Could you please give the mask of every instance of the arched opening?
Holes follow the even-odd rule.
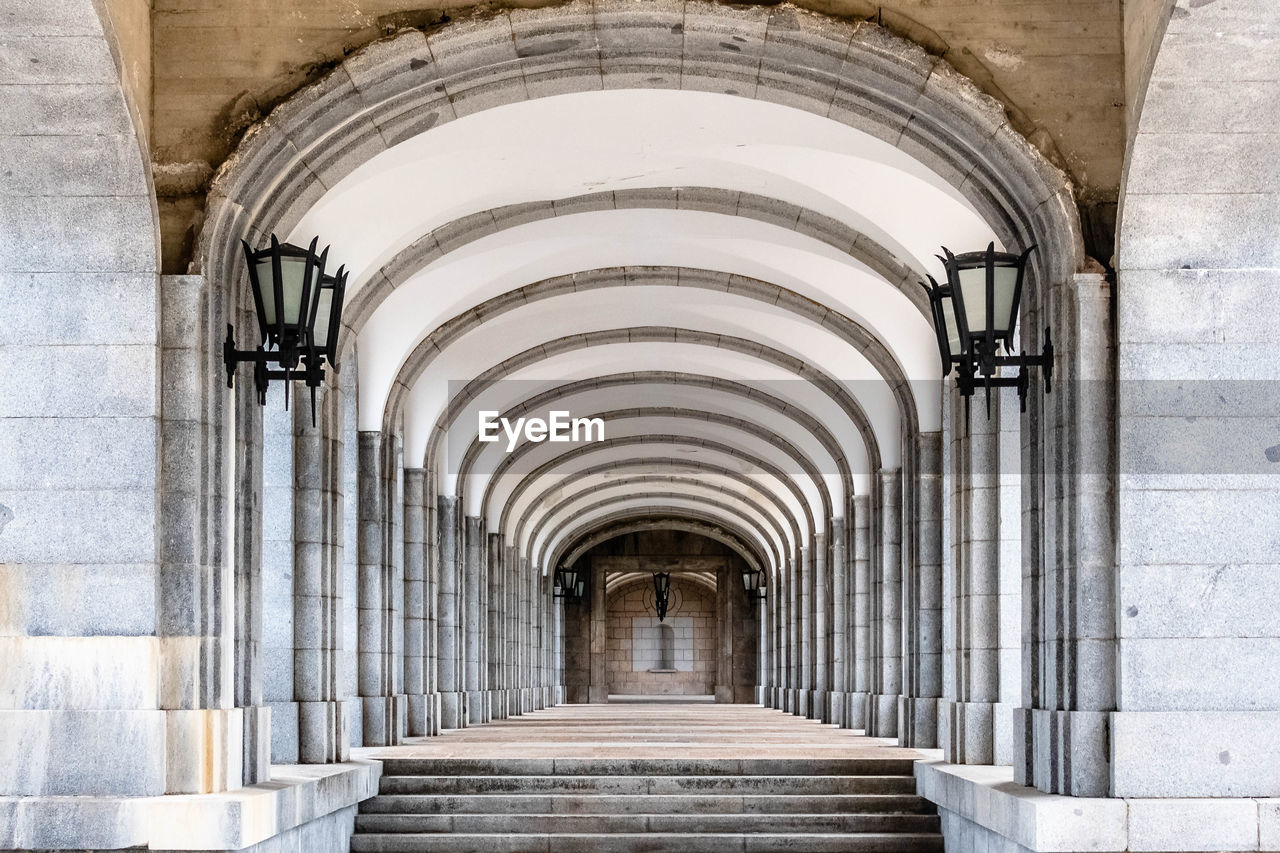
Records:
[[[977,636],[974,617],[940,604],[945,544],[925,526],[948,517],[938,502],[968,500],[972,469],[944,466],[943,430],[965,443],[970,432],[940,399],[932,334],[915,284],[939,244],[1040,242],[1024,307],[1023,336],[1032,347],[1052,306],[1049,288],[1081,267],[1078,227],[1068,186],[968,83],[933,58],[867,24],[850,25],[789,9],[743,11],[796,56],[741,57],[693,36],[719,9],[688,5],[671,44],[656,52],[603,32],[599,8],[571,6],[529,31],[507,12],[426,32],[408,31],[370,46],[271,116],[219,175],[197,262],[209,277],[239,282],[231,237],[330,232],[353,280],[342,409],[358,413],[341,438],[347,460],[345,587],[359,598],[341,655],[358,669],[356,699],[326,699],[344,706],[353,743],[382,743],[517,712],[555,696],[502,682],[577,664],[572,642],[496,665],[507,646],[572,627],[550,595],[552,571],[591,527],[655,513],[736,530],[769,580],[751,686],[724,686],[789,710],[873,731],[923,745],[948,742],[942,683],[968,680],[973,658],[992,655],[1011,676],[1010,643]],[[478,440],[476,409],[529,417],[562,406],[609,421],[613,434],[597,446],[525,444],[508,453]],[[1020,526],[1008,512],[999,530],[956,529],[950,541],[965,562],[995,539],[1017,542]],[[1005,690],[959,690],[981,706],[966,730],[1010,726]],[[468,45],[500,31],[530,43],[496,67]],[[1057,465],[1034,398],[1025,452]],[[623,31],[653,33],[662,9],[618,8]],[[670,77],[664,50],[720,70]],[[494,162],[486,140],[509,137],[518,126],[529,142]],[[412,615],[398,608],[425,592],[439,610]],[[987,610],[983,575],[961,578]],[[417,660],[406,687],[393,662]],[[581,27],[600,34],[591,45],[578,40]],[[753,85],[724,84],[729,69]]]
[[[749,564],[738,547],[694,531],[658,525],[628,533],[606,526],[608,538],[598,541],[599,528],[583,533],[573,542],[566,562],[590,578],[589,585],[603,592],[565,610],[566,657],[565,690],[568,702],[636,701],[647,698],[680,698],[754,704],[757,690],[759,621],[758,607],[746,598],[740,578]],[[659,571],[671,573],[669,609],[663,620],[657,617],[652,574]]]

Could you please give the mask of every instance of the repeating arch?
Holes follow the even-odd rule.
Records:
[[[573,547],[564,557],[565,564],[572,566],[581,555],[599,543],[628,534],[656,530],[673,530],[694,533],[721,543],[734,550],[750,565],[756,568],[762,568],[764,564],[760,555],[739,538],[732,530],[703,521],[682,517],[614,520],[580,535]]]

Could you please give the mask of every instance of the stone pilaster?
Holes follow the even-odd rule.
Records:
[[[952,697],[946,704],[947,736],[944,740],[947,760],[958,764],[995,764],[996,704],[999,698],[1000,578],[1000,450],[999,419],[1003,396],[998,388],[992,392],[992,412],[989,418],[983,401],[977,399],[967,406],[959,395],[950,395],[953,478],[953,595],[954,660],[951,668],[955,682]]]
[[[588,701],[592,703],[606,703],[608,698],[607,675],[607,622],[604,574],[592,568],[588,593],[590,597],[590,675]]]
[[[298,727],[298,707],[295,694],[294,673],[295,666],[294,541],[296,487],[294,471],[299,460],[295,457],[293,413],[284,409],[284,386],[278,383],[268,391],[267,404],[262,410],[262,449],[263,467],[261,553],[262,638],[260,646],[263,700],[271,714],[271,762],[278,764],[299,764]]]
[[[487,546],[482,519],[467,516],[464,521],[464,559],[462,575],[464,622],[464,684],[468,725],[487,721],[487,702],[484,694],[486,677],[485,666],[484,618],[487,614],[484,601],[487,590],[487,574],[485,564]]]
[[[505,634],[505,620],[502,607],[505,593],[503,584],[507,576],[503,535],[491,532],[487,537],[487,579],[488,593],[486,601],[488,630],[485,645],[486,696],[485,703],[489,718],[493,720],[505,719],[509,716],[503,689],[503,665]]]
[[[872,653],[872,681],[868,707],[867,734],[879,737],[896,737],[898,733],[898,708],[901,689],[902,598],[902,479],[900,471],[881,471],[878,477],[878,511],[873,517],[873,532],[878,534],[873,541],[875,560],[872,566],[870,614]]]
[[[830,668],[830,680],[831,692],[826,705],[829,722],[844,727],[847,716],[849,663],[848,646],[852,630],[848,582],[850,574],[846,547],[848,538],[844,518],[834,518],[831,525],[831,556],[830,569],[831,611],[830,642],[831,651]]]
[[[139,517],[132,512],[112,521],[112,536],[90,532],[72,503],[61,504],[50,519],[73,518],[82,526],[65,539],[57,527],[44,529],[45,547],[85,549],[85,561],[65,555],[47,570],[51,579],[65,575],[94,591],[82,593],[84,611],[57,603],[72,625],[91,624],[94,634],[132,636],[133,632],[109,630],[124,614],[108,610],[121,607],[131,613],[125,624],[146,616],[145,599],[128,602],[144,562],[135,555],[154,544],[159,573],[153,578],[161,719],[146,722],[128,706],[77,701],[76,708],[111,708],[128,712],[102,716],[112,734],[94,729],[94,740],[129,744],[129,748],[162,757],[165,793],[204,793],[231,789],[263,780],[269,772],[270,716],[262,691],[261,502],[238,497],[262,493],[261,410],[252,391],[241,382],[233,393],[225,390],[225,376],[211,369],[201,321],[202,278],[165,276],[161,280],[161,444],[158,497],[162,515],[147,530],[128,532]],[[111,486],[101,497],[104,504],[136,507],[118,477],[147,476],[131,468],[147,457],[140,446],[113,431],[109,443],[132,457],[104,481]],[[108,760],[78,746],[74,762],[86,767],[85,782],[97,786],[102,776],[133,766],[139,784],[150,784],[149,772],[126,759],[108,771]],[[104,652],[142,663],[153,656],[87,644],[72,655],[84,666]],[[103,558],[126,565],[112,566],[110,594],[96,589]],[[80,715],[62,711],[48,716],[47,742],[57,742],[56,725]],[[111,465],[104,437],[96,434],[95,457]],[[87,483],[76,499],[97,499],[100,483]],[[143,744],[141,732],[163,730],[163,743]],[[130,684],[131,675],[123,672],[111,676],[116,685]],[[62,485],[83,475],[78,471],[53,478]],[[2,431],[12,436],[21,424],[7,419]],[[49,637],[30,643],[51,642],[63,632],[45,630]],[[213,310],[217,322],[225,323],[222,303]],[[112,414],[116,399],[97,410]],[[0,564],[17,562],[0,550]],[[117,430],[133,421],[119,420],[110,425]],[[22,672],[22,665],[11,659],[11,672]],[[111,537],[130,536],[127,544]],[[61,791],[85,795],[92,790]],[[80,743],[73,733],[66,742]],[[81,425],[93,431],[92,420]]]
[[[428,704],[426,670],[427,602],[425,534],[426,526],[424,499],[426,478],[424,469],[405,469],[403,490],[404,560],[404,688],[407,704],[407,733],[411,736],[431,735],[430,715]]]
[[[865,729],[867,725],[868,710],[872,686],[871,629],[870,615],[871,582],[871,502],[869,496],[863,495],[853,499],[853,574],[852,595],[853,627],[851,692],[847,714],[848,728]]]
[[[941,433],[917,434],[914,473],[915,488],[910,491],[912,508],[907,516],[912,569],[904,577],[906,667],[904,674],[904,694],[900,715],[901,729],[899,735],[904,747],[935,748],[938,744],[937,726],[942,688],[941,644],[942,636],[942,460]]]
[[[1172,748],[1186,737],[1180,733],[1172,740],[1152,733],[1163,731],[1190,732],[1204,724],[1204,719],[1178,725],[1171,713],[1130,717],[1140,725],[1112,730],[1125,715],[1116,713],[1119,646],[1115,619],[1117,610],[1116,549],[1117,523],[1113,493],[1116,405],[1112,374],[1116,356],[1111,334],[1111,287],[1102,275],[1079,274],[1051,289],[1049,302],[1057,352],[1053,394],[1034,400],[1027,419],[1041,426],[1042,448],[1023,448],[1023,476],[1033,482],[1044,476],[1045,493],[1025,495],[1023,535],[1027,538],[1022,583],[1024,626],[1030,642],[1022,661],[1022,705],[1014,714],[1012,757],[1016,780],[1047,792],[1083,796],[1133,795],[1222,796],[1228,789],[1151,785],[1146,781],[1167,777]],[[1118,755],[1129,764],[1128,778],[1142,780],[1137,786],[1113,785],[1112,760]],[[1137,425],[1145,414],[1140,398],[1131,404]],[[1162,427],[1178,411],[1162,411],[1153,420]],[[1135,383],[1133,387],[1151,389],[1161,383]],[[1221,447],[1222,435],[1214,434],[1213,448]],[[1160,522],[1163,532],[1176,513]],[[1201,614],[1187,630],[1198,630]],[[1228,746],[1211,754],[1233,754]]]
[[[459,539],[461,521],[457,497],[441,496],[438,500],[439,560],[439,584],[437,628],[438,682],[441,705],[441,727],[445,729],[457,729],[466,726],[466,718],[461,665],[462,633],[459,581],[460,570]]]
[[[317,389],[318,425],[312,426],[309,405],[294,407],[293,590],[293,685],[298,717],[298,760],[302,763],[330,763],[347,760],[349,750],[349,730],[340,693],[339,674],[341,642],[342,582],[341,534],[342,522],[339,445],[334,436],[341,427],[335,389],[329,384]]]
[[[716,703],[733,703],[733,681],[734,677],[733,658],[733,646],[735,641],[732,597],[736,589],[738,595],[742,595],[740,586],[732,576],[726,567],[717,571],[716,600],[717,633],[718,641],[714,690]]]
[[[393,494],[387,457],[389,448],[385,446],[382,432],[371,431],[358,433],[359,451],[359,591],[358,614],[359,625],[358,686],[361,699],[363,743],[368,746],[390,745],[398,742],[400,729],[392,667],[395,651],[393,640],[397,595],[393,582],[395,571],[389,556],[389,538],[394,530],[388,519],[389,497]]]
[[[791,552],[791,560],[787,562],[787,607],[786,634],[782,644],[787,650],[787,671],[786,704],[782,709],[788,713],[799,713],[800,703],[800,656],[801,652],[800,613],[800,584],[804,582],[801,573],[801,549],[798,545]]]
[[[812,540],[809,545],[801,549],[798,565],[800,569],[800,579],[797,604],[798,616],[798,672],[795,713],[800,716],[810,717],[813,693],[814,663],[815,659],[814,614],[813,610],[817,544]]]
[[[828,554],[829,542],[827,534],[828,522],[823,519],[820,532],[815,536],[812,552],[813,573],[810,587],[812,591],[811,607],[812,613],[812,676],[809,703],[809,717],[824,722],[830,722],[828,701],[829,683],[829,593]]]
[[[426,728],[425,735],[439,735],[441,728],[441,702],[439,688],[439,663],[438,638],[440,570],[440,538],[437,499],[434,488],[435,477],[432,471],[428,469],[424,479],[424,537],[425,541],[423,633],[424,677]]]

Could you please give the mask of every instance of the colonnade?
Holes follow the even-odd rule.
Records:
[[[319,423],[313,427],[306,403],[286,412],[275,390],[264,413],[262,640],[264,706],[271,710],[271,760],[277,763],[326,763],[346,760],[351,746],[382,746],[542,708],[562,699],[560,611],[549,580],[538,575],[499,536],[487,533],[480,519],[461,514],[457,497],[432,496],[429,471],[404,467],[399,438],[372,431],[343,435],[344,390],[332,384],[320,390]],[[342,477],[343,440],[356,444],[355,473]],[[344,514],[354,509],[356,525],[344,525]],[[342,480],[356,493],[344,496]]]

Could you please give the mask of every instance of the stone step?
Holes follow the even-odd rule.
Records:
[[[915,782],[912,776],[843,776],[821,775],[725,776],[480,776],[454,775],[391,776],[383,775],[380,786],[380,794],[591,793],[622,795],[699,793],[820,795],[837,794],[915,794]]]
[[[849,833],[927,833],[940,831],[939,819],[936,815],[914,814],[611,814],[607,815],[541,814],[362,814],[357,817],[356,830],[362,833],[447,833],[470,834],[510,833],[537,834],[625,834],[648,833],[682,834],[731,833],[753,834],[794,832],[814,834]]]
[[[784,794],[675,794],[653,795],[579,794],[513,794],[429,795],[381,795],[361,803],[360,812],[371,814],[734,814],[855,813],[895,814],[934,812],[933,805],[915,794],[840,794],[793,796]]]
[[[914,759],[906,758],[779,758],[739,759],[689,759],[674,757],[633,759],[567,758],[546,759],[528,758],[391,758],[383,759],[383,773],[390,776],[499,775],[539,776],[561,775],[580,776],[646,776],[785,775],[912,776]]]
[[[811,834],[789,833],[750,834],[735,833],[529,834],[358,834],[352,837],[351,853],[766,853],[773,851],[822,853],[943,853],[943,838],[937,833],[853,833]]]

